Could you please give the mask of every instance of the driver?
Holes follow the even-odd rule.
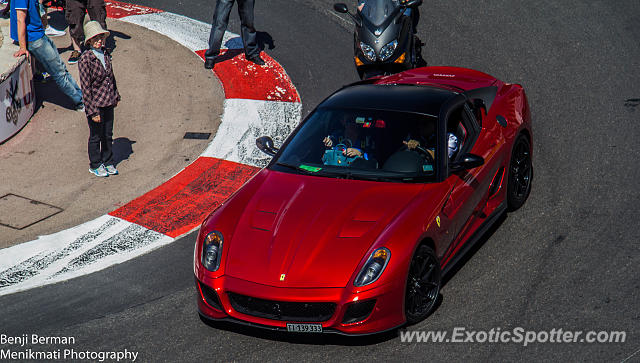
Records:
[[[448,156],[450,160],[458,151],[459,147],[459,141],[457,136],[451,132],[447,132],[448,148]],[[421,145],[421,142],[415,139],[413,139],[408,136],[408,140],[403,141],[403,144],[405,144],[409,150],[415,149]],[[432,148],[425,149],[430,153],[433,158],[434,156],[434,152]],[[426,146],[426,141],[422,143]]]

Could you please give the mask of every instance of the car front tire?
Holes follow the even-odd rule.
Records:
[[[441,285],[441,271],[439,262],[433,250],[429,247],[425,245],[420,245],[416,251],[410,263],[405,294],[405,316],[408,324],[413,324],[426,318],[434,310],[438,298]]]

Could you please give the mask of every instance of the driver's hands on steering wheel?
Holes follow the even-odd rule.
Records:
[[[407,148],[411,150],[416,148],[421,144],[416,140],[410,139],[412,140],[407,141],[403,141],[403,142],[407,147]]]
[[[433,159],[435,154],[433,149],[427,149],[421,146],[420,145],[419,141],[411,139],[411,140],[407,141],[403,141],[403,143],[407,148],[409,150],[413,150],[421,153],[432,159]]]
[[[331,147],[333,146],[333,142],[329,136],[326,136],[323,140],[324,145],[327,147]]]
[[[343,155],[345,155],[349,157],[362,157],[362,153],[359,149],[353,148],[348,148],[343,151]]]

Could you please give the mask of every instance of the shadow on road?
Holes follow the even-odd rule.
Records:
[[[482,247],[500,227],[503,224],[507,217],[507,213],[503,213],[503,215],[498,219],[495,222],[487,231],[461,258],[456,264],[452,266],[450,270],[443,276],[442,281],[442,286],[445,286],[457,272],[461,270],[462,268]]]
[[[59,89],[53,79],[49,78],[49,80],[45,83],[34,81],[35,87],[36,97],[35,110],[39,110],[43,106],[43,102],[48,102],[70,110],[74,110],[74,106],[72,101],[63,93]]]
[[[269,51],[275,48],[275,44],[273,39],[271,35],[267,32],[257,31],[257,41],[259,49],[262,51],[266,49],[265,46],[268,46]]]
[[[133,148],[132,150],[132,145],[136,143],[136,140],[131,140],[125,137],[121,137],[113,140],[113,161],[116,166],[122,161],[128,159],[130,155],[134,153]]]

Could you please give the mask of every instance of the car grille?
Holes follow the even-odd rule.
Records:
[[[267,300],[243,295],[231,292],[228,292],[229,301],[234,309],[239,312],[248,315],[275,320],[287,321],[310,322],[321,322],[329,320],[333,314],[336,308],[336,304],[327,302],[288,302]]]

